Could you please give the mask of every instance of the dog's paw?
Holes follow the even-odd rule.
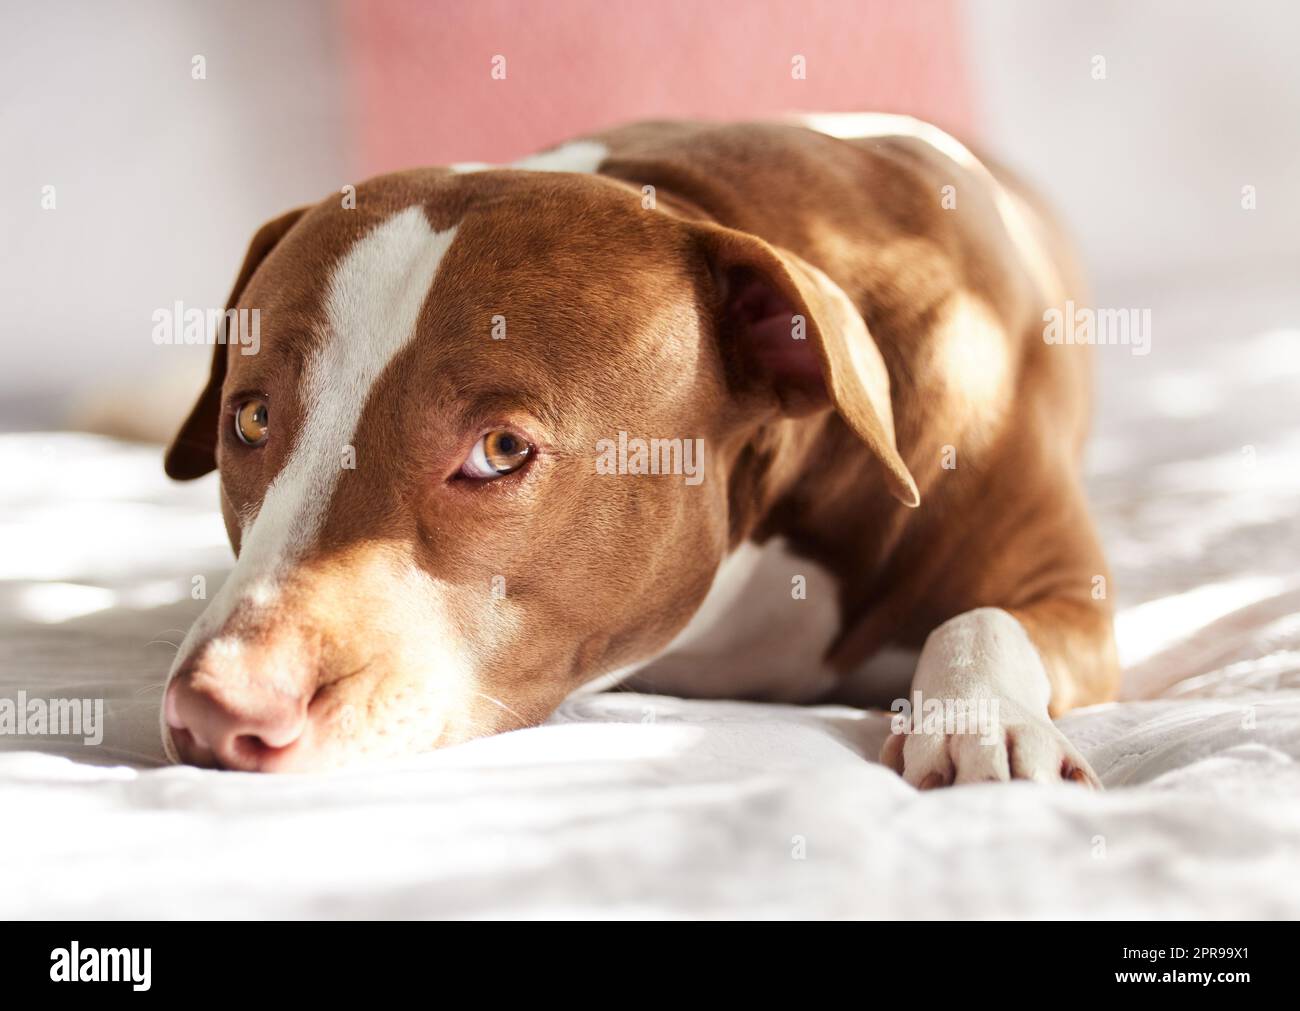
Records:
[[[1033,715],[1003,700],[1000,714],[993,724],[954,733],[951,728],[926,726],[889,734],[881,750],[880,762],[894,769],[910,784],[922,790],[955,784],[1023,779],[1046,783],[1069,781],[1102,790],[1101,782],[1088,763],[1048,718]]]

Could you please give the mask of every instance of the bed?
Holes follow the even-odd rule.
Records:
[[[176,643],[203,603],[192,596],[200,576],[210,593],[231,565],[212,480],[173,486],[161,474],[158,449],[68,432],[1,435],[0,695],[104,699],[104,740],[93,746],[71,737],[0,735],[0,862],[7,870],[0,911],[5,918],[250,917],[1298,917],[1300,909],[1300,490],[1300,299],[1291,284],[1255,273],[1245,286],[1184,285],[1114,294],[1111,303],[1153,308],[1154,332],[1149,356],[1121,347],[1098,348],[1099,405],[1088,483],[1112,562],[1125,681],[1121,701],[1072,712],[1060,724],[1104,779],[1106,792],[1015,783],[917,793],[874,761],[888,717],[850,709],[693,701],[627,693],[576,696],[546,725],[382,767],[330,775],[266,777],[165,766],[156,729],[161,684]]]

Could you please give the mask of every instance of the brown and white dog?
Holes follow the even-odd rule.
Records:
[[[1050,717],[1110,697],[1117,679],[1104,564],[1078,482],[1089,400],[1087,348],[1044,341],[1044,312],[1082,294],[1056,231],[1022,188],[939,130],[901,116],[814,117],[807,125],[655,122],[608,131],[505,167],[430,168],[382,176],[357,187],[354,208],[335,198],[271,221],[254,236],[229,306],[261,311],[260,353],[218,343],[207,385],[166,456],[167,474],[183,480],[220,468],[222,512],[239,562],[181,646],[164,696],[163,735],[171,758],[239,770],[304,770],[417,752],[542,722],[571,691],[624,679],[641,689],[695,696],[888,705],[900,696],[996,702],[997,734],[957,733],[949,725],[908,724],[881,756],[918,787],[1007,778],[1097,780]],[[663,449],[702,444],[697,475],[609,473],[600,453],[631,439]]]

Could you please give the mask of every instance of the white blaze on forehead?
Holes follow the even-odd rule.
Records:
[[[334,271],[328,291],[326,333],[302,371],[301,424],[291,456],[269,488],[253,526],[245,538],[241,559],[252,549],[262,556],[290,556],[313,541],[341,472],[342,452],[352,443],[356,428],[374,382],[414,336],[416,323],[441,262],[456,234],[455,228],[435,233],[418,205],[394,215],[357,243]]]
[[[274,600],[276,580],[285,566],[311,545],[318,534],[341,473],[343,448],[352,444],[366,402],[377,378],[414,337],[417,321],[442,260],[455,238],[456,227],[438,233],[431,228],[421,207],[415,206],[393,215],[357,242],[333,272],[327,294],[325,331],[301,374],[301,424],[287,462],[272,482],[254,519],[244,530],[238,563],[216,596],[192,628],[179,651],[173,673],[194,645],[220,628],[240,600],[262,605]]]

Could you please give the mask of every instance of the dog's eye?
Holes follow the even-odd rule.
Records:
[[[241,403],[235,412],[234,425],[236,433],[241,442],[251,447],[258,447],[266,442],[268,431],[268,406],[265,400],[256,398]]]
[[[484,435],[477,441],[461,469],[462,476],[474,479],[493,479],[518,470],[528,461],[533,451],[531,446],[518,434],[505,430],[494,430]]]

